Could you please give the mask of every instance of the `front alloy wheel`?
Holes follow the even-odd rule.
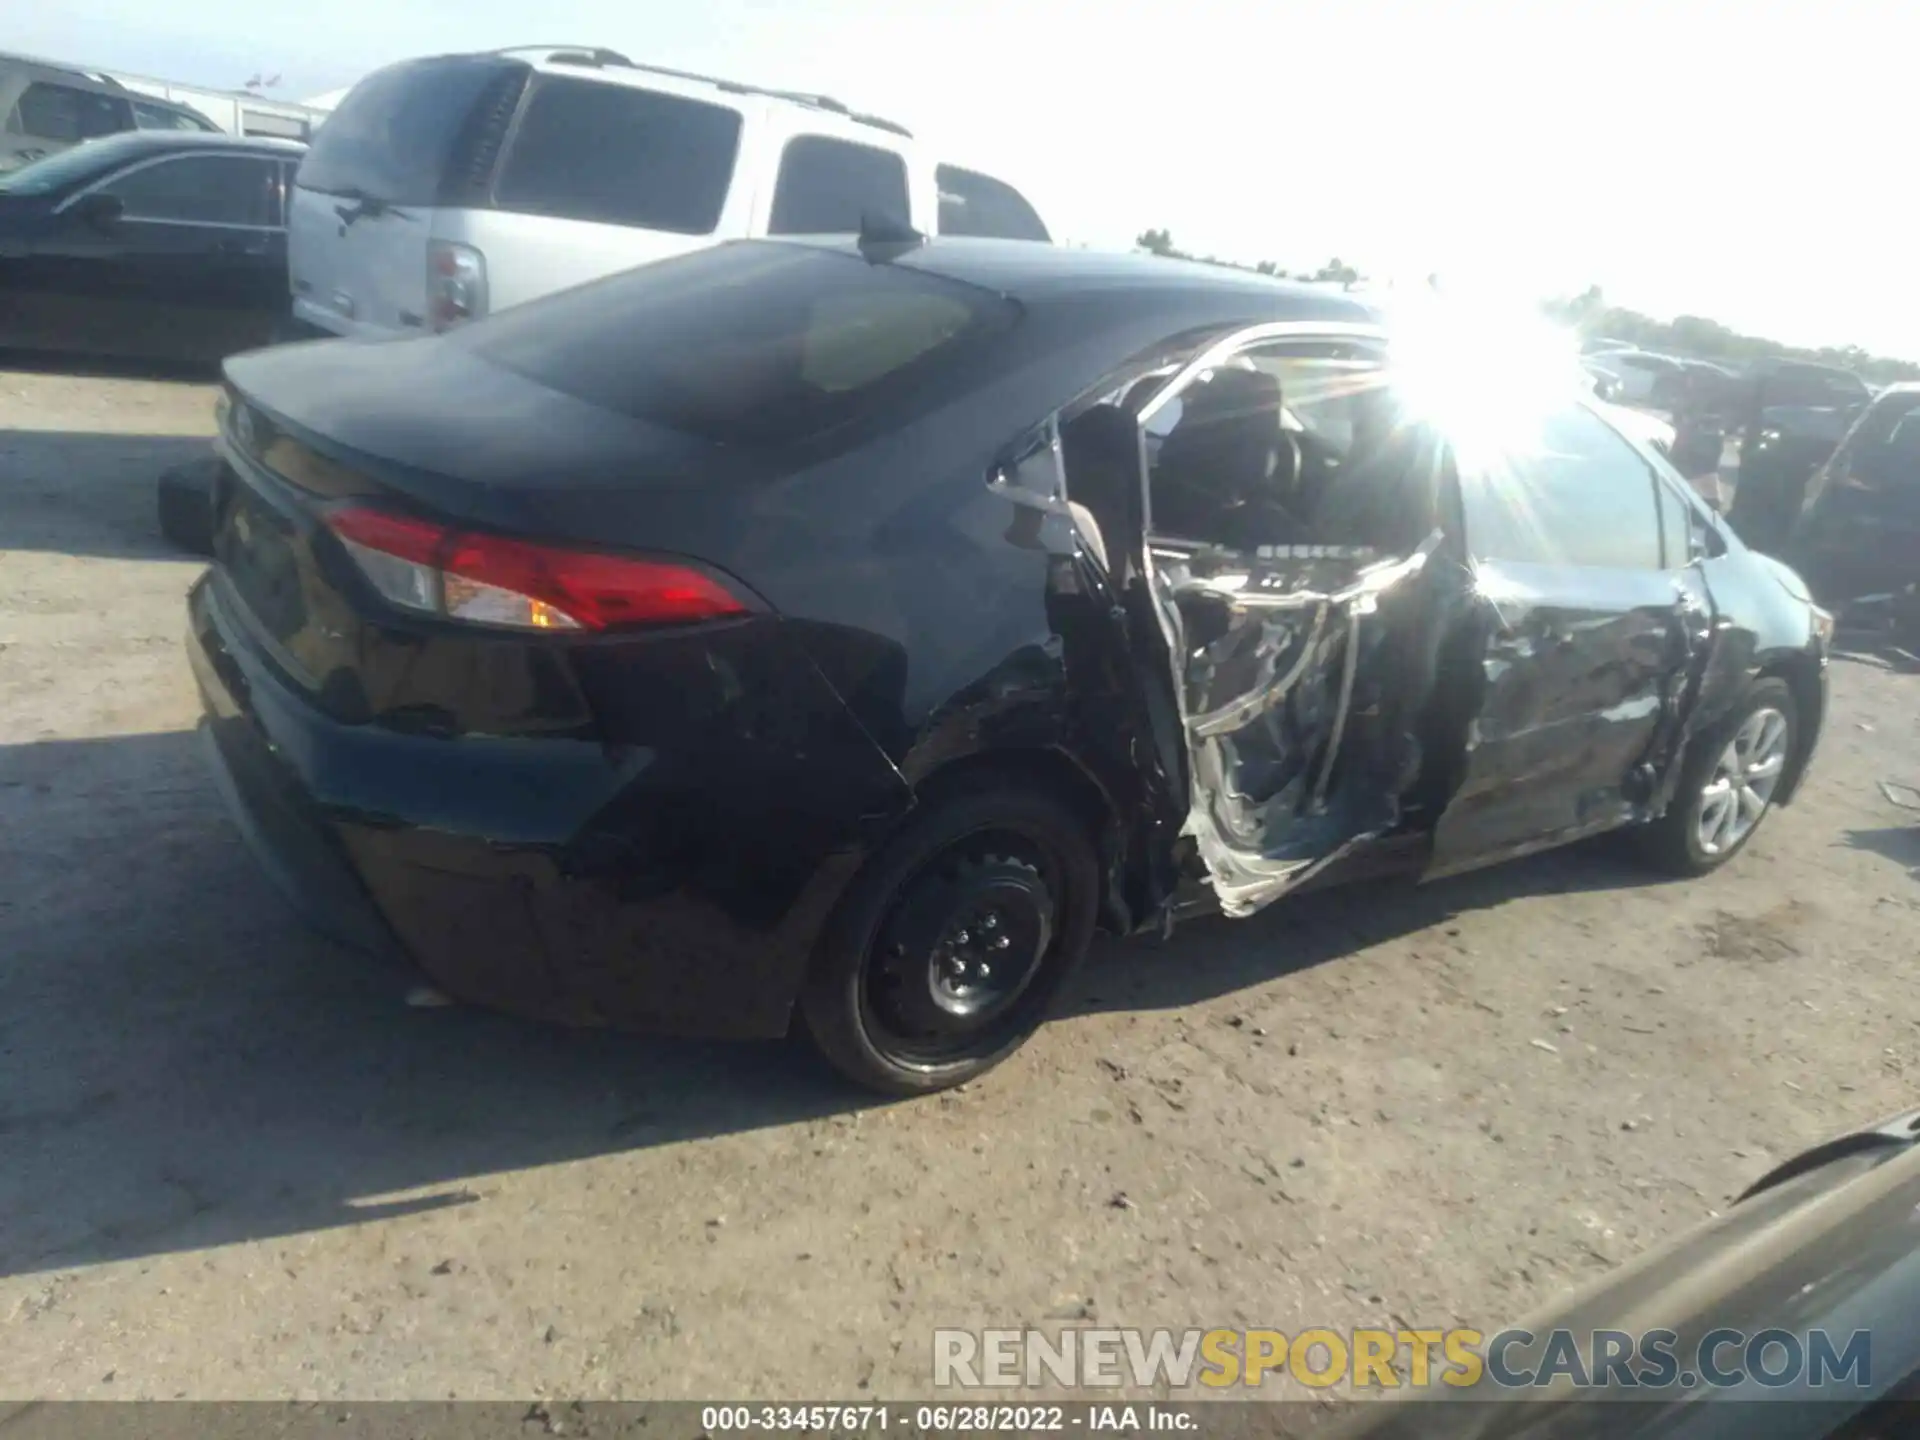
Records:
[[[1726,862],[1747,844],[1772,806],[1796,749],[1798,717],[1792,693],[1785,681],[1771,676],[1757,681],[1730,715],[1690,744],[1669,808],[1639,834],[1643,852],[1661,869],[1680,875],[1701,875]]]
[[[1790,723],[1782,711],[1769,705],[1751,712],[1719,754],[1707,784],[1702,789],[1696,812],[1696,842],[1703,856],[1716,856],[1736,849],[1755,828],[1769,806],[1787,761]]]

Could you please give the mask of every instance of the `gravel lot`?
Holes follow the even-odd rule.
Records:
[[[1057,1021],[1016,1059],[967,1091],[917,1103],[867,1106],[783,1045],[715,1046],[549,1030],[471,1011],[406,1009],[398,978],[304,933],[256,872],[204,776],[191,727],[198,711],[177,639],[194,564],[168,551],[153,523],[152,476],[205,444],[212,389],[194,381],[0,371],[0,1330],[0,1397],[912,1397],[929,1391],[931,1328],[1083,1318],[1119,1325],[1497,1325],[1701,1218],[1788,1151],[1917,1101],[1911,1071],[1920,1060],[1920,830],[1876,793],[1881,777],[1920,782],[1920,680],[1868,655],[1838,663],[1827,743],[1807,790],[1725,874],[1690,884],[1656,884],[1600,847],[1440,883],[1313,896],[1245,921],[1185,925],[1170,944],[1105,945]]]

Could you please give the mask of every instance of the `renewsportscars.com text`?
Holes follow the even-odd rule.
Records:
[[[935,1330],[933,1337],[933,1382],[936,1388],[1038,1387],[1117,1388],[1257,1387],[1290,1383],[1314,1389],[1472,1388],[1528,1390],[1554,1385],[1624,1390],[1741,1386],[1868,1389],[1872,1380],[1870,1332],[1715,1329],[1685,1343],[1675,1330],[1499,1331],[1490,1335],[1475,1329],[1307,1329],[1292,1333],[1266,1329],[1164,1330],[1069,1328],[1053,1334],[1023,1329]]]

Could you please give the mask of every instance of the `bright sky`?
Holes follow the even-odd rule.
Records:
[[[192,83],[237,86],[256,73],[283,75],[275,94],[295,99],[349,83],[374,65],[411,55],[530,42],[601,43],[654,63],[827,94],[904,122],[958,160],[998,171],[1027,191],[1059,236],[1123,248],[1145,227],[1168,227],[1181,248],[1303,269],[1336,254],[1374,276],[1440,273],[1458,285],[1500,284],[1531,294],[1571,293],[1595,281],[1615,300],[1661,315],[1691,311],[1787,342],[1849,344],[1920,359],[1920,285],[1913,281],[1912,170],[1897,138],[1911,132],[1920,8],[1881,0],[1171,0],[699,0],[68,0],[37,6],[5,0],[4,47]]]

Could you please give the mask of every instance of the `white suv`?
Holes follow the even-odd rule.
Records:
[[[296,329],[370,338],[431,332],[632,266],[728,239],[765,235],[852,232],[869,223],[908,225],[921,232],[1048,241],[1048,232],[1029,202],[1000,179],[932,160],[904,128],[818,96],[779,92],[638,64],[606,49],[540,47],[412,60],[382,69],[359,82],[320,128],[299,170],[289,213],[289,265]]]

